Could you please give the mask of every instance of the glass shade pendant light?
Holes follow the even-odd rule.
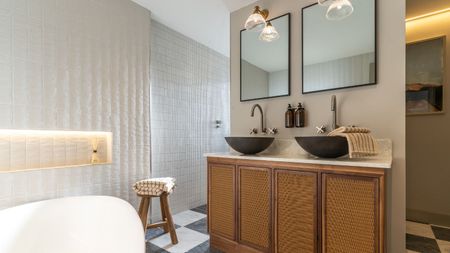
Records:
[[[255,6],[253,13],[250,15],[245,23],[245,29],[257,32],[261,31],[265,28],[266,24],[266,20],[269,14],[268,10],[264,9],[265,10],[261,10],[259,6]]]
[[[265,27],[259,36],[259,39],[263,41],[270,42],[277,40],[280,36],[276,29],[272,26],[273,25],[269,22],[268,21]]]
[[[349,16],[353,13],[354,9],[352,5],[349,1],[350,0],[320,0],[318,1],[328,2],[326,3],[331,2],[328,9],[326,14],[326,18],[330,20],[341,20]]]

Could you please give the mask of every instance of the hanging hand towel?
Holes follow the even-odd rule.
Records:
[[[353,158],[378,155],[376,142],[370,134],[370,130],[366,128],[356,127],[341,127],[334,130],[327,135],[330,136],[341,136],[346,138],[348,143],[349,151],[349,157]]]

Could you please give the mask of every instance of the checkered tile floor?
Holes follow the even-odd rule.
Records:
[[[407,253],[414,253],[418,252],[423,253],[450,253],[450,228],[448,228],[432,225],[407,221],[407,226],[406,243]]]
[[[177,245],[172,245],[169,234],[164,234],[163,229],[151,229],[147,231],[146,238],[146,253],[221,253],[217,250],[211,249],[209,245],[209,236],[207,232],[206,206],[201,206],[190,210],[179,213],[173,216],[174,222],[176,225],[176,229],[179,242]]]
[[[206,206],[202,206],[190,210],[179,213],[173,216],[176,226],[179,242],[176,246],[171,244],[170,236],[164,233],[162,229],[152,229],[147,231],[146,238],[147,244],[146,249],[146,253],[222,253],[209,247],[209,236],[207,232],[206,211]],[[450,228],[426,224],[407,221],[407,228],[406,243],[407,253],[450,253]]]

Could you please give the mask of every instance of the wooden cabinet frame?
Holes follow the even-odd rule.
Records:
[[[307,164],[241,159],[224,158],[208,157],[208,206],[210,202],[210,175],[211,165],[225,166],[229,166],[235,170],[233,192],[235,201],[234,216],[235,220],[234,235],[234,239],[228,238],[209,229],[211,240],[211,246],[219,249],[225,252],[239,253],[276,252],[277,233],[276,186],[276,173],[279,171],[286,173],[314,173],[317,175],[316,202],[316,219],[317,223],[315,227],[316,239],[316,253],[324,252],[324,234],[327,230],[323,228],[323,211],[324,198],[322,195],[326,188],[325,181],[327,177],[340,176],[349,177],[364,178],[377,181],[377,186],[375,199],[376,215],[377,220],[376,223],[377,250],[373,253],[382,253],[386,252],[385,247],[385,184],[386,170],[379,168],[364,168],[360,167]],[[262,249],[241,241],[239,237],[239,210],[240,206],[239,199],[239,187],[240,183],[239,168],[244,167],[256,169],[267,170],[270,175],[270,200],[271,218],[269,222],[271,246],[267,249]],[[208,227],[210,227],[211,221],[210,211],[208,207]]]

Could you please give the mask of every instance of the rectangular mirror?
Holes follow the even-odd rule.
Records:
[[[376,0],[351,0],[354,10],[351,15],[341,20],[328,20],[326,16],[328,7],[317,4],[310,5],[302,9],[302,62],[303,94],[367,85],[376,84],[377,80],[376,24]]]
[[[290,96],[290,13],[285,15],[269,20],[278,32],[280,36],[277,40],[271,42],[267,42],[259,39],[260,32],[241,30],[241,60],[240,67],[241,101],[246,101],[285,96]]]

